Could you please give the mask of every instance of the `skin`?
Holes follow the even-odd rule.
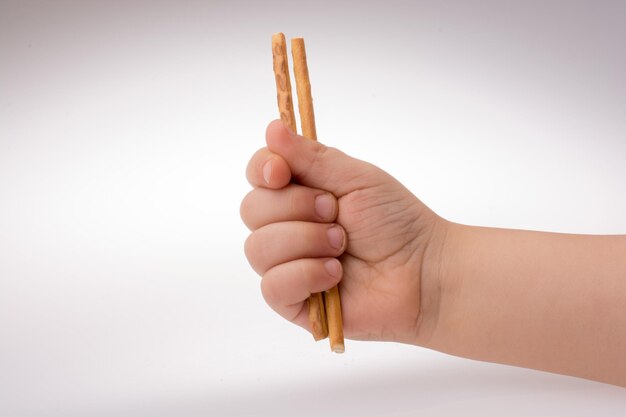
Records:
[[[245,243],[245,253],[253,269],[262,276],[261,291],[268,304],[282,316],[309,331],[306,300],[310,294],[340,285],[345,336],[352,339],[393,341],[427,347],[455,355],[581,377],[626,386],[626,286],[626,236],[573,235],[475,227],[452,223],[435,214],[395,179],[377,167],[290,132],[279,120],[269,124],[266,134],[267,146],[254,153],[247,168],[247,178],[254,188],[241,202],[241,217],[252,232]]]

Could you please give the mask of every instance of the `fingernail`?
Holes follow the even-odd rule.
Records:
[[[272,162],[271,160],[267,162],[266,162],[264,166],[263,167],[263,176],[266,183],[267,184],[269,185],[271,177],[272,171]]]
[[[333,215],[334,207],[333,200],[331,196],[327,194],[321,194],[315,198],[315,210],[319,217],[323,219],[329,219]]]
[[[334,248],[339,250],[342,249],[344,241],[344,234],[342,230],[338,227],[331,227],[327,232],[329,244]]]
[[[336,259],[332,259],[325,262],[324,266],[327,271],[331,276],[335,277],[339,277],[341,274],[341,266],[340,262]]]

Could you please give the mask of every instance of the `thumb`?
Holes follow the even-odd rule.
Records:
[[[266,142],[270,151],[283,157],[289,166],[292,176],[299,184],[328,191],[339,197],[349,193],[354,190],[378,185],[385,176],[383,171],[368,163],[349,156],[334,148],[328,147],[319,142],[305,138],[292,132],[279,119],[270,123],[266,131]]]

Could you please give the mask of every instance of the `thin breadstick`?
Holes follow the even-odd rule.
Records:
[[[286,41],[283,33],[277,33],[272,36],[272,42],[273,64],[276,83],[278,106],[281,119],[294,133],[297,133],[290,78],[288,66],[288,58],[286,50]],[[310,295],[308,302],[308,314],[311,331],[315,340],[318,341],[328,337],[328,329],[324,305],[324,301],[321,293]]]
[[[345,351],[341,306],[341,300],[338,286],[337,285],[324,293],[325,304],[328,321],[329,338],[330,340],[331,350],[336,353],[344,353]]]
[[[313,336],[316,341],[322,340],[329,336],[329,331],[327,323],[327,317],[324,305],[324,299],[322,293],[316,293],[309,296],[308,301],[308,312],[309,322]]]
[[[294,70],[298,100],[298,104],[303,135],[308,138],[313,140],[317,140],[313,107],[313,102],[307,64],[305,47],[303,38],[294,38],[291,42],[291,46],[294,64]],[[341,303],[338,286],[336,286],[324,293],[324,298],[331,350],[337,353],[343,353],[345,350],[342,321]]]
[[[308,70],[306,52],[303,38],[293,38],[291,41],[291,47],[293,58],[294,75],[295,75],[298,105],[303,136],[313,140],[317,140],[315,121],[313,106],[313,101],[311,93],[311,87]]]
[[[290,78],[288,64],[288,58],[286,48],[286,41],[283,33],[277,33],[272,36],[273,67],[275,76],[277,94],[277,98],[280,115],[281,120],[295,133],[297,132],[295,116],[293,104]]]
[[[302,131],[304,136],[313,140],[317,140],[309,79],[303,39],[293,39],[291,44],[294,63],[294,71]],[[327,318],[322,293],[318,293],[310,295],[308,313],[313,335],[316,341],[322,340],[329,335],[327,323]]]

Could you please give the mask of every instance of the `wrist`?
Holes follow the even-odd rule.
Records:
[[[449,316],[456,287],[451,271],[455,270],[454,265],[458,264],[459,254],[455,243],[460,235],[467,226],[456,224],[437,216],[430,234],[430,238],[424,248],[420,277],[421,277],[420,314],[419,324],[416,329],[416,335],[414,344],[432,349],[441,350],[448,331],[442,324],[445,317]]]

